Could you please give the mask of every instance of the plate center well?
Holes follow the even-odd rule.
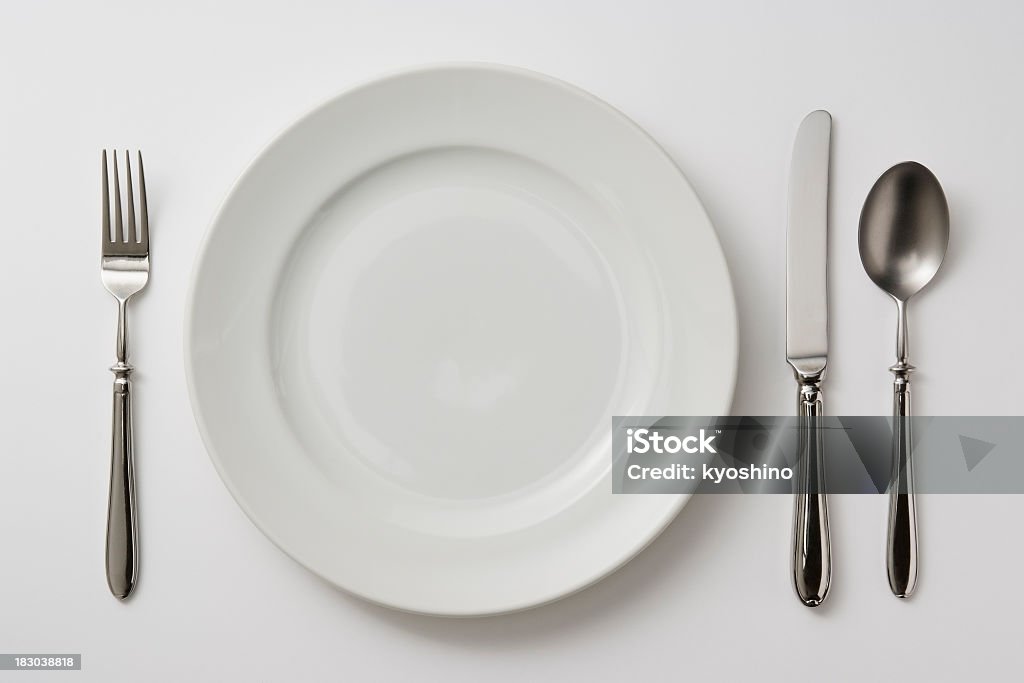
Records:
[[[594,457],[595,445],[607,431],[611,405],[622,381],[626,335],[618,292],[603,259],[586,237],[580,221],[606,220],[582,191],[544,167],[512,154],[476,148],[445,148],[403,157],[380,167],[340,190],[311,220],[285,266],[271,330],[278,386],[287,415],[311,457],[340,477],[375,475],[420,495],[454,499],[486,498],[528,491]]]

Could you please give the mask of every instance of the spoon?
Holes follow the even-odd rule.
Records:
[[[896,301],[898,313],[896,364],[888,369],[894,374],[893,431],[893,471],[890,489],[887,553],[887,572],[891,590],[899,598],[909,597],[915,588],[918,572],[917,529],[913,479],[910,393],[910,373],[915,369],[908,362],[907,302],[931,281],[943,261],[949,239],[949,218],[947,201],[938,180],[927,168],[917,162],[903,162],[887,170],[876,182],[866,198],[859,222],[859,252],[864,269],[873,282]]]

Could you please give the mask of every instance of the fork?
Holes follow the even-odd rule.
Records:
[[[104,286],[118,301],[118,311],[116,361],[110,370],[114,373],[111,467],[106,543],[106,569],[108,585],[114,596],[122,600],[130,595],[138,579],[138,546],[133,454],[133,438],[130,377],[133,367],[128,361],[127,303],[147,284],[150,269],[148,215],[144,174],[141,151],[137,158],[139,188],[138,195],[140,212],[136,222],[130,154],[125,150],[126,211],[122,212],[122,201],[116,149],[113,153],[113,193],[110,192],[107,153],[104,149],[102,156],[102,239],[101,278]],[[115,227],[111,233],[111,218]],[[113,215],[110,207],[113,199]]]

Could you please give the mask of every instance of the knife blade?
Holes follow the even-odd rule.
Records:
[[[820,386],[827,364],[827,273],[828,195],[831,117],[827,111],[811,112],[800,124],[794,146],[790,176],[787,239],[787,360],[793,368],[799,387],[797,406],[799,437],[799,451],[795,481],[792,570],[795,590],[802,603],[811,607],[821,605],[828,593],[831,576],[830,539],[824,479],[821,416],[823,412]]]
[[[818,110],[805,117],[799,128],[793,151],[789,188],[787,246],[787,360],[798,374],[824,373],[827,358],[827,214],[831,117],[827,111]]]

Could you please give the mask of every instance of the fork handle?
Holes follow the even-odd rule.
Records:
[[[113,595],[122,600],[128,597],[136,584],[138,568],[138,556],[132,433],[131,389],[130,375],[133,367],[122,360],[110,368],[114,374],[111,467],[106,543],[106,569],[108,585]]]

